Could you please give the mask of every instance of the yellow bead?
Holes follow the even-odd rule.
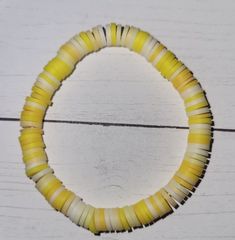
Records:
[[[84,42],[86,46],[89,51],[89,52],[93,52],[95,49],[91,41],[85,32],[81,32],[79,35]]]
[[[110,26],[111,38],[111,42],[112,46],[116,46],[116,33],[117,27],[115,23],[111,23]]]
[[[162,72],[162,68],[164,65],[166,61],[172,61],[175,57],[175,56],[171,51],[167,50],[167,52],[163,55],[155,66],[155,67],[158,71]]]
[[[44,70],[48,72],[54,76],[60,81],[61,81],[71,73],[72,71],[71,67],[64,62],[60,59],[57,56],[50,61],[48,63],[44,68]]]
[[[51,204],[56,210],[60,211],[65,203],[66,200],[70,193],[68,190],[65,189],[60,193],[59,194]]]
[[[153,218],[146,205],[144,201],[145,200],[142,200],[137,203],[133,205],[133,207],[138,218],[143,225],[146,225],[150,223],[153,219]]]
[[[210,144],[211,140],[211,136],[206,135],[202,134],[193,134],[189,133],[188,138],[188,142],[191,143],[207,144]]]
[[[170,79],[170,77],[179,69],[183,66],[183,63],[181,61],[177,60],[177,62],[168,72],[167,74],[166,72],[166,77],[169,81]]]
[[[94,208],[94,211],[92,213],[91,218],[88,224],[88,228],[92,233],[97,234],[100,232],[96,229],[95,225],[94,216],[96,208],[95,210]]]
[[[121,220],[122,225],[125,231],[126,230],[127,231],[131,229],[131,227],[130,227],[126,218],[125,213],[123,208],[119,208],[118,211],[120,220]]]
[[[30,177],[43,170],[44,169],[48,168],[48,164],[44,163],[45,164],[42,164],[36,167],[29,169],[31,170],[26,170],[26,174],[29,178]]]
[[[107,228],[105,222],[104,208],[96,208],[94,214],[95,229],[99,232],[103,232],[107,231]]]
[[[147,32],[141,31],[140,30],[137,34],[133,44],[132,48],[135,52],[140,53],[146,41],[150,36]]]

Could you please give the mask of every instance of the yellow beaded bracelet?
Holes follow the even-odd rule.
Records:
[[[56,56],[46,65],[38,76],[31,93],[25,100],[25,104],[21,113],[20,122],[22,128],[19,140],[21,145],[27,176],[34,181],[39,192],[41,192],[52,207],[61,212],[76,224],[96,234],[103,232],[112,232],[129,231],[135,228],[150,224],[172,212],[190,196],[203,176],[207,164],[212,142],[212,114],[205,94],[198,81],[190,70],[170,51],[161,43],[148,33],[132,26],[123,26],[119,24],[112,23],[105,26],[96,26],[90,31],[82,32],[74,36],[59,49]],[[84,202],[79,196],[67,189],[55,175],[53,169],[49,166],[43,138],[43,121],[47,110],[55,93],[59,88],[63,80],[72,73],[77,63],[90,53],[99,50],[107,46],[114,46],[125,47],[145,57],[163,76],[171,82],[182,98],[184,102],[189,124],[188,145],[181,165],[167,185],[149,197],[141,200],[131,205],[118,208],[96,208]]]

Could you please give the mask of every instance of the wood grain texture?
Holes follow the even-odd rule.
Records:
[[[235,111],[234,101],[235,49],[235,2],[231,0],[179,1],[142,1],[136,0],[64,1],[48,0],[34,1],[0,0],[0,47],[1,53],[0,76],[0,118],[18,118],[25,98],[42,68],[55,54],[59,46],[75,34],[99,24],[114,22],[136,26],[148,31],[161,41],[179,57],[194,73],[206,91],[215,118],[215,128],[235,129],[234,123]],[[234,223],[235,219],[235,176],[234,151],[235,137],[233,132],[215,132],[212,157],[205,177],[194,195],[172,215],[150,227],[129,233],[115,234],[104,234],[99,237],[95,236],[73,224],[61,214],[54,211],[36,190],[32,182],[25,176],[18,142],[19,122],[0,121],[0,143],[1,147],[0,170],[0,239],[25,239],[100,239],[104,240],[159,239],[235,239]],[[179,129],[163,129],[135,127],[102,126],[79,124],[45,123],[45,137],[50,163],[64,183],[79,194],[88,202],[101,206],[115,206],[133,202],[154,192],[168,180],[175,171],[181,160],[186,146],[187,130]],[[47,119],[138,124],[147,124],[177,126],[187,126],[187,121],[181,100],[170,84],[164,79],[141,57],[125,49],[117,48],[110,48],[91,55],[79,63],[73,75],[63,83],[61,90],[55,95],[53,107],[48,110]]]
[[[115,206],[133,202],[150,194],[166,183],[178,166],[182,158],[186,140],[187,130],[133,128],[56,124],[46,123],[45,128],[45,140],[51,165],[55,170],[57,176],[69,187],[73,189],[88,202],[100,206]],[[205,177],[192,197],[172,215],[148,228],[137,230],[131,233],[108,235],[102,234],[100,239],[142,239],[146,237],[153,239],[234,239],[234,225],[235,211],[234,207],[235,195],[234,187],[235,177],[235,168],[234,161],[235,153],[231,146],[235,144],[234,133],[226,133],[216,132],[212,158]],[[99,238],[73,224],[61,214],[54,211],[35,188],[33,183],[24,175],[24,167],[20,160],[20,149],[17,142],[19,125],[14,122],[1,122],[2,133],[0,143],[5,149],[1,158],[0,176],[1,180],[0,211],[0,229],[5,239],[46,239],[50,238],[63,239],[72,238],[92,239]]]

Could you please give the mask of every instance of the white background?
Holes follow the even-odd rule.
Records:
[[[185,1],[156,0],[142,1],[135,0],[64,1],[0,0],[0,144],[1,148],[0,163],[0,240],[15,239],[19,240],[38,239],[100,239],[104,240],[147,239],[235,239],[235,137],[235,129],[234,125],[235,111],[234,93],[235,89],[235,43],[235,2],[231,0],[218,1]],[[30,94],[30,90],[37,76],[48,61],[55,55],[58,48],[75,34],[99,24],[104,25],[111,22],[133,25],[149,32],[176,54],[194,73],[206,91],[214,116],[215,125],[213,150],[207,173],[193,196],[173,214],[149,227],[128,233],[94,235],[72,223],[61,214],[53,210],[36,189],[33,183],[25,176],[18,139],[20,126],[18,119],[26,96]],[[49,109],[46,119],[76,121],[81,124],[55,123],[45,122],[45,140],[50,163],[56,174],[67,186],[83,197],[85,201],[100,207],[114,207],[132,203],[155,192],[167,182],[179,165],[185,151],[188,130],[171,128],[158,128],[157,126],[188,126],[182,100],[167,80],[163,79],[145,59],[125,49],[117,48],[110,48],[91,55],[78,64],[74,74],[66,80],[54,99],[53,107]],[[106,126],[88,123],[136,123],[138,126]],[[156,126],[151,128],[139,126],[140,124]]]

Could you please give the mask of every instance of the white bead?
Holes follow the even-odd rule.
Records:
[[[186,152],[193,153],[195,153],[208,157],[209,155],[208,151],[204,150],[200,148],[197,147],[199,146],[192,144],[188,144],[187,149],[186,147]]]
[[[103,44],[103,47],[106,47],[107,45],[106,37],[102,26],[101,25],[97,26],[97,27],[100,34],[101,39]]]
[[[181,96],[184,100],[197,94],[198,93],[203,92],[203,90],[200,86],[199,84],[196,85],[187,89],[181,93],[180,94]]]
[[[180,196],[174,192],[174,190],[168,185],[167,185],[163,188],[179,203],[180,203],[184,201],[185,196],[183,197],[184,196]]]
[[[84,227],[84,224],[86,219],[91,207],[91,205],[87,204],[85,207],[85,208],[79,220],[78,225]]]
[[[88,51],[89,52],[83,41],[81,41],[80,36],[77,35],[76,37],[78,38],[74,39],[76,38],[72,38],[70,41],[70,43],[74,45],[75,49],[76,47],[82,57],[86,55],[87,55]]]
[[[132,206],[125,206],[123,209],[125,213],[125,215],[129,224],[129,225],[131,228],[136,227],[142,226],[142,225],[139,221],[136,215]]]
[[[168,192],[166,192],[164,188],[161,188],[161,193],[163,197],[168,203],[169,205],[176,209],[179,205],[175,199],[171,196],[170,195]]]
[[[25,102],[25,106],[31,106],[41,110],[44,111],[46,110],[46,107],[39,104],[35,102],[32,102],[28,100]]]
[[[207,157],[200,155],[196,153],[186,152],[185,154],[186,158],[188,156],[204,163],[207,163],[208,159]]]
[[[151,215],[152,215],[154,219],[156,219],[160,217],[156,210],[153,206],[149,199],[147,198],[145,199],[144,200],[145,204],[146,204],[148,209],[151,213]]]
[[[55,88],[45,80],[39,77],[36,79],[35,85],[38,86],[50,94],[53,94],[56,90],[56,88]]]
[[[75,206],[74,211],[74,221],[77,225],[79,223],[80,217],[81,217],[84,210],[86,206],[86,204],[82,201],[81,201]]]
[[[191,178],[186,175],[182,173],[177,171],[175,175],[183,179],[187,182],[193,186],[194,186],[195,182],[195,181],[191,179]],[[198,178],[199,180],[199,177]]]
[[[84,48],[85,55],[89,53],[91,51],[87,46],[85,42],[82,38],[83,37],[81,37],[78,35],[75,36],[75,40],[82,48],[83,50]]]
[[[26,164],[28,163],[24,164],[26,165],[26,169],[29,170],[37,166],[47,163],[47,160],[41,160],[31,163]]]
[[[85,205],[81,200],[79,197],[76,197],[73,201],[68,210],[68,213],[67,213],[70,220],[76,224],[77,224],[85,207]]]
[[[203,149],[203,150],[208,152],[210,149],[210,144],[204,144],[192,143],[188,143],[188,146],[194,145],[193,146],[198,148],[199,149]]]
[[[105,208],[104,211],[105,223],[108,231],[110,232],[114,230],[114,228],[112,226],[110,217],[111,213],[110,214],[111,209],[109,208]]]
[[[89,226],[90,222],[92,219],[95,209],[94,207],[90,206],[87,216],[84,223],[84,228],[89,229]]]
[[[112,24],[107,24],[105,27],[106,32],[106,36],[107,46],[111,46],[112,45],[111,36],[111,27],[110,29],[111,25]]]
[[[60,81],[54,76],[45,70],[44,69],[43,74],[47,75],[50,79],[51,80],[55,83],[57,88],[60,86],[61,86],[62,82],[61,84],[61,81]]]
[[[188,196],[190,193],[190,191],[178,183],[173,179],[171,179],[169,183],[171,185],[172,185],[180,191],[186,196]]]
[[[148,53],[154,45],[154,41],[157,41],[150,35],[149,35],[147,40],[145,42],[141,50],[140,54],[146,58],[147,58],[147,55]]]
[[[92,27],[92,31],[94,35],[95,40],[98,46],[98,49],[105,47],[104,46],[99,32],[98,27],[94,27],[93,29]]]
[[[161,202],[155,194],[153,195],[152,196],[156,204],[159,208],[162,213],[165,213],[166,212],[165,208]]]
[[[207,107],[203,107],[205,108],[202,108],[188,112],[187,113],[188,118],[189,117],[195,115],[204,114],[205,113],[209,113],[210,111],[211,110]]]
[[[143,48],[143,54],[145,57],[148,62],[149,60],[149,58],[154,48],[156,48],[161,44],[154,38],[152,38],[150,42],[145,44]]]
[[[33,176],[32,179],[35,183],[37,183],[39,179],[43,177],[45,175],[49,173],[53,173],[53,171],[49,166],[48,168],[44,169]]]
[[[128,25],[125,25],[122,33],[121,40],[121,46],[124,47],[126,38],[127,36],[127,34],[130,28]]]
[[[112,230],[119,231],[123,230],[123,228],[118,215],[118,210],[115,208],[111,208],[109,212],[109,216],[112,228],[114,229]]]
[[[134,28],[136,27],[131,27],[128,33],[127,34],[126,40],[125,42],[125,46],[131,50],[132,50],[132,47],[136,36],[139,30],[140,29]]]
[[[66,51],[62,50],[60,50],[57,54],[57,56],[60,60],[64,62],[65,62],[72,70],[77,62],[76,60],[69,55]]]
[[[160,60],[166,53],[168,50],[165,48],[164,47],[161,51],[153,61],[152,64],[154,66],[158,65],[157,64]]]
[[[120,46],[121,44],[121,33],[122,27],[119,23],[117,26],[116,41],[116,46]]]
[[[185,102],[185,107],[187,108],[198,104],[204,102],[206,102],[206,98],[203,96],[201,97],[189,102]]]
[[[62,186],[60,187],[55,191],[51,197],[50,196],[49,202],[52,204],[56,198],[65,188],[66,187]]]

